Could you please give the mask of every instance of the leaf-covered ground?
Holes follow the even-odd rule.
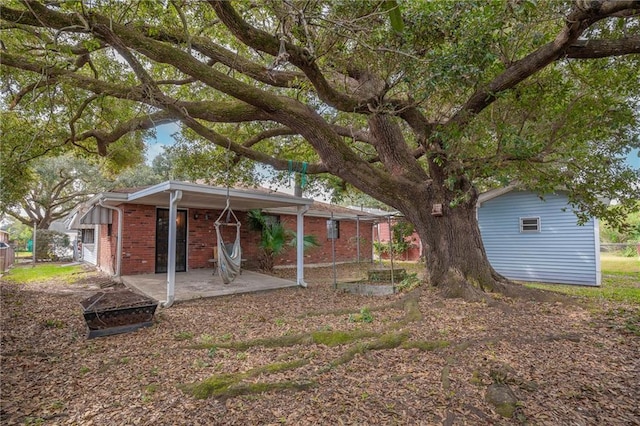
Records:
[[[544,303],[504,300],[494,306],[440,298],[430,287],[408,295],[368,297],[334,292],[330,269],[308,269],[309,288],[184,302],[157,313],[154,326],[131,333],[87,340],[80,301],[105,285],[103,277],[91,276],[74,284],[1,282],[2,354],[0,424],[148,425],[279,424],[298,425],[381,424],[452,425],[472,424],[601,425],[640,425],[640,314],[637,307],[620,304]],[[519,401],[512,419],[501,417],[485,399],[487,387],[495,382],[507,384]],[[342,267],[342,277],[354,272]]]

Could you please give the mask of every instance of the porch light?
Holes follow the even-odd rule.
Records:
[[[197,220],[199,218],[199,214],[197,213],[196,212],[193,216],[194,220]]]

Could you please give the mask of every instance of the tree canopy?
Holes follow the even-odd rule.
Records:
[[[27,187],[18,197],[7,194],[2,211],[25,225],[31,225],[35,222],[39,229],[48,229],[52,222],[63,219],[79,204],[84,202],[97,193],[118,188],[129,188],[153,185],[168,179],[162,166],[153,167],[143,164],[125,168],[114,174],[104,162],[96,162],[77,157],[72,152],[56,157],[38,157],[28,162],[27,170],[29,175],[21,184]],[[160,159],[153,162],[160,165]]]
[[[637,145],[640,40],[639,1],[434,1],[260,1],[153,2],[143,1],[42,2],[4,1],[0,9],[3,30],[2,63],[5,103],[14,110],[66,123],[68,130],[63,140],[107,156],[125,136],[171,121],[181,122],[187,149],[193,149],[203,174],[209,177],[226,169],[236,173],[254,170],[246,161],[263,163],[281,171],[303,172],[307,177],[331,175],[333,188],[353,187],[403,212],[422,236],[436,280],[468,251],[444,247],[445,230],[453,227],[465,234],[479,235],[472,214],[479,190],[515,181],[541,194],[564,188],[578,213],[605,215],[613,211],[598,201],[603,197],[619,200],[622,209],[640,196],[640,172],[626,167],[622,157]],[[432,204],[444,205],[444,219],[434,223],[430,213]],[[459,235],[457,245],[476,246],[479,258],[485,257],[481,242],[465,241]],[[464,277],[479,267],[472,260],[469,266],[457,265]],[[469,232],[460,230],[468,222]]]

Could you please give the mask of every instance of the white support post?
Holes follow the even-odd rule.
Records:
[[[356,232],[357,252],[357,263],[360,264],[360,256],[361,258],[360,251],[360,220],[358,215],[356,218]]]
[[[170,194],[169,219],[167,270],[167,301],[162,305],[166,308],[170,307],[173,303],[175,299],[175,275],[176,249],[177,223],[177,205],[182,197],[182,190],[177,190]]]
[[[307,284],[304,280],[304,215],[308,210],[310,206],[306,205],[304,206],[299,206],[297,210],[297,224],[296,244],[297,258],[296,256],[297,264],[297,284],[302,287],[307,287]]]

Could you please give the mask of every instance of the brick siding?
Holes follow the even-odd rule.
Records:
[[[121,275],[131,275],[155,272],[156,206],[124,204],[118,207],[124,209]],[[213,255],[213,249],[217,243],[214,223],[221,211],[202,209],[187,209],[187,269],[196,269],[212,267],[208,261]],[[325,263],[332,262],[332,245],[326,234],[326,218],[305,216],[305,235],[314,235],[321,245],[304,251],[304,264]],[[356,221],[340,220],[340,237],[335,241],[336,261],[340,262],[357,260]],[[246,265],[250,267],[257,265],[260,237],[260,233],[249,229],[245,212],[235,212],[241,223],[241,245]],[[107,237],[107,225],[101,225],[100,236],[100,269],[114,271],[117,239],[117,213],[114,213],[111,237]],[[372,249],[372,224],[368,222],[360,222],[360,260],[367,261],[371,259]],[[290,246],[276,261],[276,265],[296,265],[296,249]],[[229,244],[236,240],[236,228],[232,226],[222,226],[222,239]],[[280,219],[287,229],[296,230],[296,216],[281,214]]]

